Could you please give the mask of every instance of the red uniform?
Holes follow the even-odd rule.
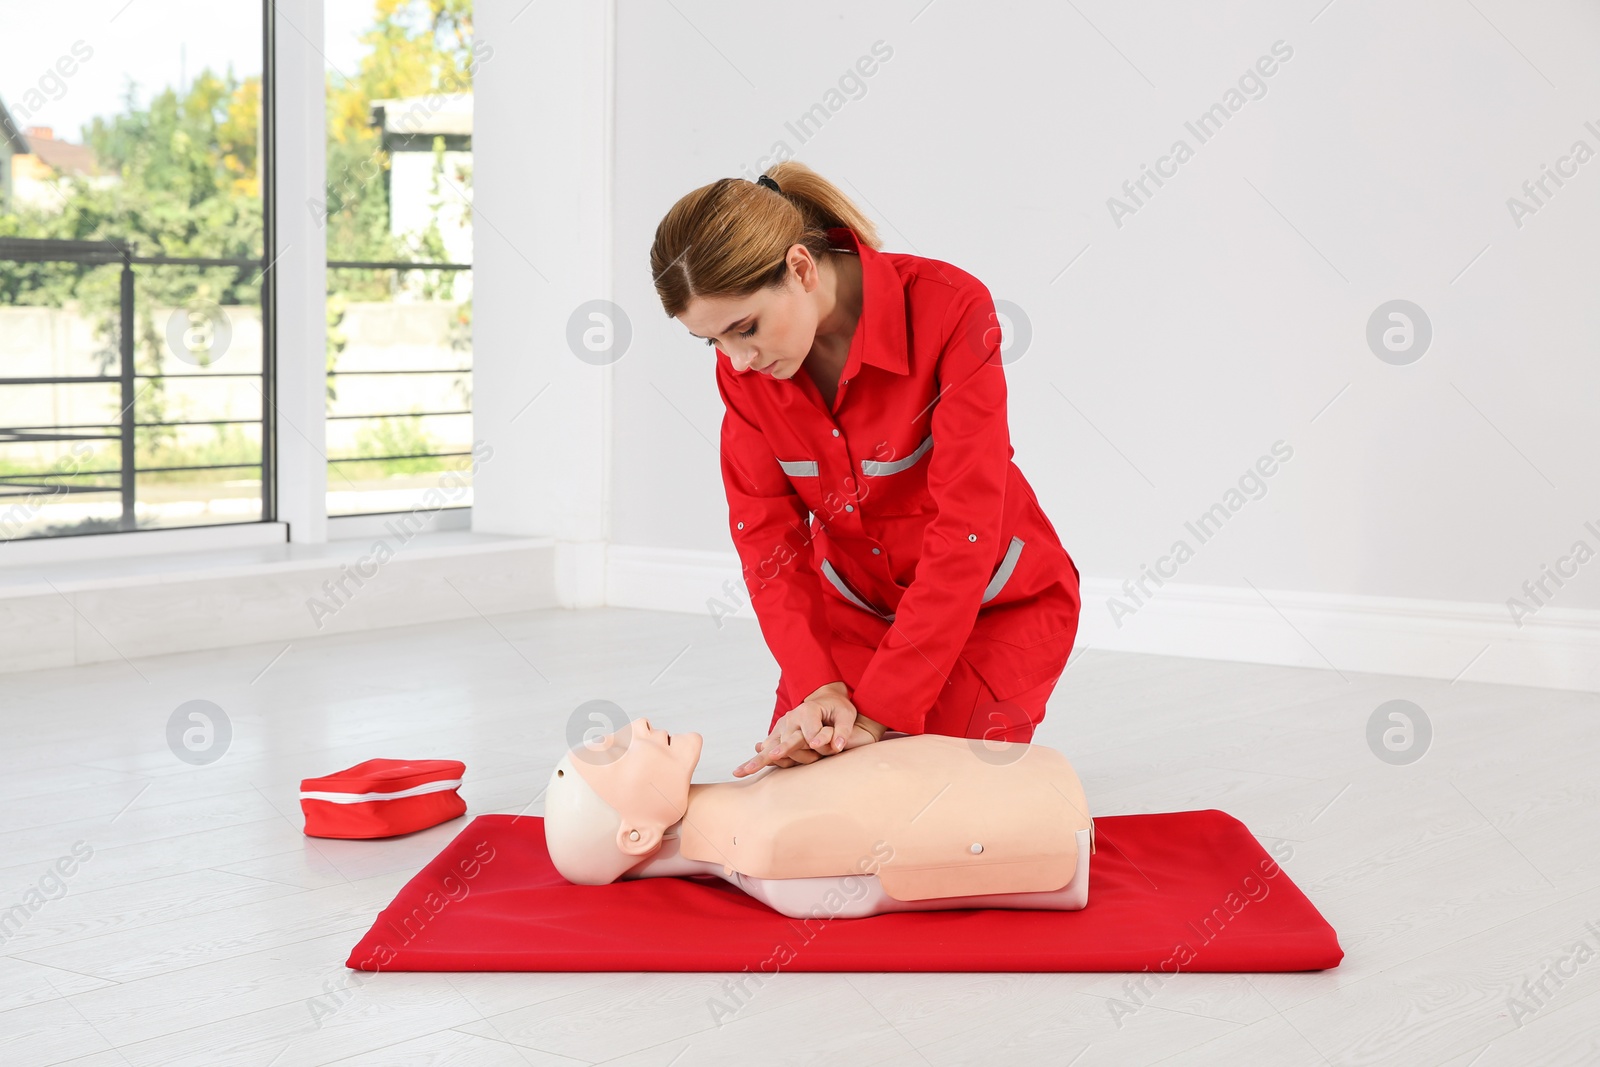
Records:
[[[831,409],[804,368],[785,380],[736,370],[719,348],[715,376],[726,409],[721,430],[721,470],[729,504],[729,527],[765,640],[782,670],[772,723],[822,685],[843,679],[858,710],[894,730],[972,736],[973,700],[1015,701],[1028,720],[989,736],[1026,740],[1043,714],[1044,700],[1069,658],[1081,609],[1077,569],[1012,457],[999,333],[990,291],[977,278],[944,261],[864,247],[847,227],[828,231],[834,246],[860,255],[864,303]]]

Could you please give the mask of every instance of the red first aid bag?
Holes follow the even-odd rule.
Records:
[[[459,792],[465,764],[456,760],[412,760],[372,759],[331,775],[301,780],[300,804],[306,820],[305,835],[332,838],[382,838],[414,832],[464,815],[467,807]]]

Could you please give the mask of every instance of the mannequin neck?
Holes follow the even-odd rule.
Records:
[[[680,835],[683,819],[665,830],[660,848],[620,876],[618,881],[646,877],[695,875],[699,874],[722,875],[722,865],[716,863],[691,859],[680,854],[681,840]],[[695,797],[701,791],[716,787],[716,783],[690,785],[686,819],[693,810]]]

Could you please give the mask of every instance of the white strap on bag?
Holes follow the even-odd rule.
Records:
[[[301,791],[300,796],[301,800],[317,800],[338,803],[358,803],[372,801],[397,799],[457,788],[461,785],[462,779],[450,779],[426,783],[407,789],[391,792],[348,793],[325,791]]]

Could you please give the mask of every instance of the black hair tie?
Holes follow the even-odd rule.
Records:
[[[781,190],[777,182],[767,175],[762,175],[757,180],[757,184],[762,185],[772,190],[781,194]]]

